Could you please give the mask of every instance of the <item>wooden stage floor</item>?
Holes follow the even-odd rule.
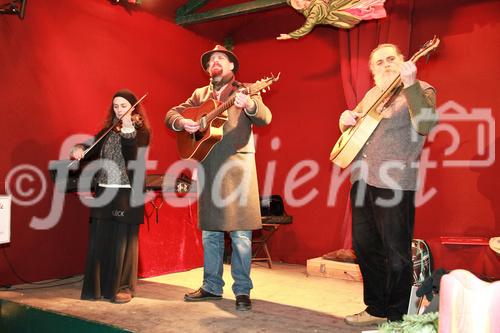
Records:
[[[200,286],[203,272],[200,268],[185,272],[171,274],[140,280],[136,297],[128,304],[115,304],[104,301],[83,301],[79,299],[81,284],[81,276],[73,278],[68,285],[39,289],[32,289],[0,292],[0,299],[29,305],[37,308],[108,324],[132,331],[157,333],[172,332],[338,332],[342,333],[361,332],[361,329],[348,326],[343,321],[343,316],[363,310],[362,293],[362,283],[356,282],[306,276],[306,267],[299,265],[275,264],[272,270],[261,264],[253,264],[252,275],[254,286],[252,292],[253,310],[246,312],[235,311],[234,296],[231,290],[232,281],[229,266],[225,266],[224,278],[226,282],[224,289],[224,299],[219,301],[188,303],[183,301],[183,294]],[[32,285],[23,285],[16,288],[37,287]]]

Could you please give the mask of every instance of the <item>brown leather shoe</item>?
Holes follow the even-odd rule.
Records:
[[[132,298],[132,296],[130,292],[125,291],[121,291],[117,293],[113,300],[113,303],[117,303],[121,304],[130,302]]]
[[[380,324],[387,322],[387,318],[372,316],[365,310],[361,312],[353,315],[349,315],[345,317],[344,322],[349,325],[354,326],[364,326]]]
[[[205,301],[210,300],[218,300],[222,299],[222,296],[213,294],[204,290],[204,289],[200,288],[199,289],[193,292],[185,294],[184,297],[184,301],[189,302]]]
[[[237,295],[235,304],[236,306],[236,310],[241,311],[246,311],[251,310],[252,307],[250,297],[247,295]]]

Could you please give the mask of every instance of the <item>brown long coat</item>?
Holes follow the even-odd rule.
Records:
[[[260,204],[255,161],[255,150],[252,126],[265,126],[271,122],[272,114],[259,95],[255,95],[251,98],[256,102],[257,108],[256,114],[251,116],[246,114],[243,110],[233,106],[227,110],[228,118],[223,128],[223,139],[211,151],[202,163],[205,177],[205,183],[200,195],[198,207],[199,226],[201,230],[218,231],[253,230],[261,228]],[[168,111],[165,120],[168,127],[175,130],[172,126],[175,120],[186,108],[199,106],[214,95],[211,86],[205,86],[195,90],[191,97],[181,104]],[[220,99],[224,101],[235,92],[235,88],[229,84]]]

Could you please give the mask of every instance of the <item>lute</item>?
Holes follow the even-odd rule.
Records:
[[[389,86],[375,101],[361,117],[359,117],[355,125],[344,131],[332,149],[330,156],[330,160],[341,168],[345,168],[350,165],[356,156],[368,140],[371,135],[375,130],[380,122],[383,118],[382,111],[390,105],[400,92],[402,88],[402,84],[400,75],[398,75]],[[410,60],[415,63],[421,58],[437,48],[440,41],[435,35],[434,38],[425,43],[420,50],[413,55]],[[379,108],[380,104],[384,104],[382,108]]]

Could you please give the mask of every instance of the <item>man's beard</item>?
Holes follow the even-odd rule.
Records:
[[[221,67],[215,66],[217,67],[213,67],[210,71],[210,77],[216,81],[220,81],[222,79],[222,75],[223,71]]]
[[[215,69],[211,69],[209,74],[211,79],[211,83],[213,87],[215,90],[219,90],[219,89],[230,81],[232,80],[233,74],[234,73],[230,72],[225,75],[223,75],[223,73],[222,68],[213,68]]]
[[[398,75],[398,72],[397,72],[393,70],[388,70],[390,71],[384,71],[373,76],[375,84],[380,89],[385,91],[390,85]]]

